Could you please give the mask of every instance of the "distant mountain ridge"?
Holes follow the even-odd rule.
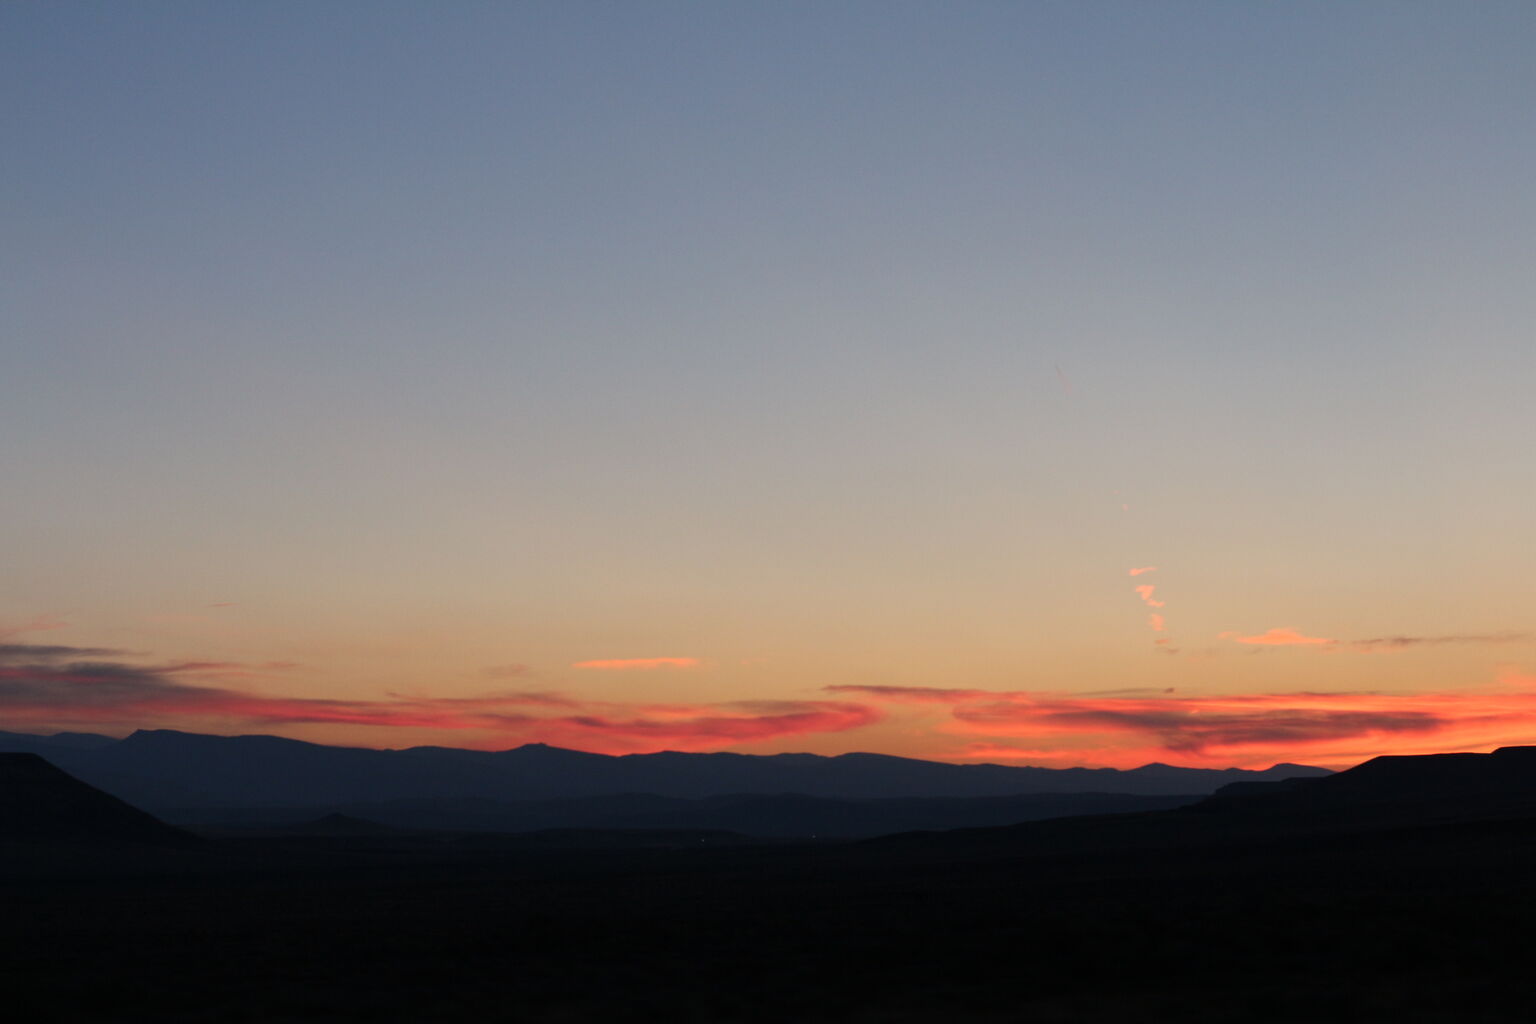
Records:
[[[186,807],[312,807],[415,800],[548,800],[638,794],[687,799],[747,794],[791,794],[838,799],[998,797],[1037,794],[1207,795],[1228,783],[1329,775],[1325,769],[1282,763],[1264,771],[1183,768],[1155,763],[1129,770],[944,763],[867,753],[837,755],[662,752],[613,756],[533,744],[496,752],[434,747],[382,750],[330,746],[271,736],[220,736],[165,730],[140,730],[123,739],[71,732],[48,737],[0,731],[0,750],[37,753],[88,783],[153,812]]]

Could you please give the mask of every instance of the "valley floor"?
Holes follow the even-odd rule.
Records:
[[[201,850],[110,859],[112,870],[14,856],[1,885],[0,991],[14,1020],[464,1021],[1508,1021],[1536,1019],[1536,991],[1529,974],[1536,947],[1536,822],[1524,819],[1284,838],[1243,836],[1085,851],[1036,841],[964,847],[943,842],[682,850],[436,850],[377,842],[220,840]]]

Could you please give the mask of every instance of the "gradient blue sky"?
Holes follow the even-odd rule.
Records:
[[[1536,189],[1536,7],[1528,3],[48,3],[0,6],[3,167],[0,628],[15,643],[109,647],[171,689],[232,690],[227,676],[163,675],[167,664],[239,664],[241,695],[378,703],[560,694],[572,721],[477,720],[473,728],[241,717],[227,706],[89,702],[53,676],[0,704],[33,730],[169,724],[394,746],[426,740],[497,747],[542,737],[604,750],[696,745],[1119,763],[1158,748],[1235,762],[1405,749],[1403,731],[1371,721],[1282,744],[1183,749],[1177,733],[1031,722],[968,731],[964,717],[917,717],[835,686],[948,688],[998,696],[1173,689],[1172,700],[1311,692],[1468,695],[1530,682],[1536,415]],[[1493,739],[1461,734],[1450,715],[1409,737],[1417,748],[1536,739],[1519,715]],[[662,724],[807,715],[820,725],[744,734],[663,729]],[[1151,564],[1166,628],[1153,631],[1126,571]],[[584,661],[665,657],[698,663],[634,672],[576,669]],[[1238,644],[1272,630],[1334,641],[1331,645]],[[1359,640],[1411,638],[1387,657],[1348,657]]]

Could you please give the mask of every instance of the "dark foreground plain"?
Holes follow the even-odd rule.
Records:
[[[1507,1021],[1536,1019],[1531,968],[1536,942],[1536,801],[1521,786],[1435,785],[1393,768],[1372,785],[1246,794],[1173,811],[1057,820],[1007,828],[899,836],[860,843],[759,845],[716,833],[574,835],[496,839],[388,833],[211,839],[189,845],[11,843],[4,853],[1,983],[11,1020],[995,1021]]]

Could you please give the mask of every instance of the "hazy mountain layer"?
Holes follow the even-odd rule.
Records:
[[[36,752],[89,783],[149,810],[196,807],[310,807],[408,800],[550,800],[641,793],[693,799],[734,794],[791,794],[844,799],[998,797],[1025,794],[1113,793],[1146,796],[1203,795],[1236,781],[1268,781],[1330,774],[1324,769],[1285,764],[1263,771],[1192,769],[1153,764],[1130,770],[947,764],[861,752],[831,757],[807,754],[663,753],[609,756],[531,744],[498,753],[426,746],[395,751],[334,747],[269,736],[218,736],[143,729],[120,741],[81,733],[46,737],[0,732],[0,750]]]

